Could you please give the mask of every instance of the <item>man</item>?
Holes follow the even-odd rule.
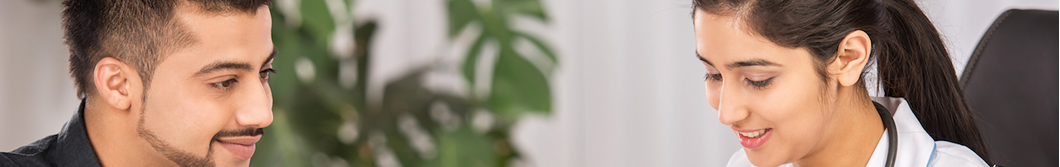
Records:
[[[0,166],[248,166],[257,142],[263,134],[262,129],[272,122],[272,98],[268,80],[275,51],[271,38],[271,21],[268,0],[68,0],[64,3],[63,19],[66,42],[70,50],[70,69],[82,103],[78,111],[59,133],[9,152],[0,153]]]

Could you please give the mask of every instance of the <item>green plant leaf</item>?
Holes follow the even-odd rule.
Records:
[[[534,36],[525,33],[517,32],[516,35],[523,38],[528,40],[529,41],[538,49],[550,59],[552,63],[556,63],[558,62],[558,58],[557,58],[555,53],[545,42],[538,38]]]
[[[328,9],[324,0],[301,0],[300,10],[302,15],[303,25],[313,38],[317,42],[326,47],[329,39],[335,28],[335,23]]]
[[[255,160],[255,165],[296,166],[309,166],[313,155],[323,153],[328,159],[343,158],[352,166],[377,166],[376,153],[367,139],[370,133],[385,135],[387,146],[404,166],[431,167],[462,167],[507,166],[510,160],[520,157],[519,150],[511,146],[509,132],[520,115],[527,112],[551,112],[550,86],[545,73],[552,69],[540,69],[515,50],[513,41],[524,37],[554,63],[558,62],[555,51],[539,38],[513,29],[509,23],[514,17],[523,16],[547,22],[548,18],[540,0],[488,0],[492,6],[481,6],[472,0],[447,0],[449,28],[448,33],[450,40],[473,24],[481,26],[481,32],[475,32],[475,40],[469,47],[461,71],[470,84],[487,77],[476,78],[475,73],[484,69],[476,69],[486,43],[497,47],[497,58],[493,66],[493,80],[489,82],[492,90],[487,99],[473,99],[431,91],[425,88],[421,80],[423,73],[429,71],[431,66],[412,67],[413,71],[394,81],[386,81],[382,98],[369,104],[366,95],[370,62],[369,50],[375,25],[370,23],[355,28],[357,44],[356,58],[358,79],[354,88],[339,86],[337,77],[340,61],[330,55],[328,42],[335,30],[335,24],[324,0],[301,0],[299,6],[302,25],[287,27],[282,14],[274,13],[273,38],[279,52],[274,65],[278,72],[271,83],[275,98],[276,119],[270,137],[262,142],[262,150],[273,153]],[[488,132],[478,132],[471,129],[467,120],[443,124],[431,116],[433,105],[439,103],[445,104],[456,120],[467,119],[478,108],[487,108],[498,120]],[[397,125],[406,116],[411,116],[437,143],[437,155],[432,158],[420,156],[418,150],[410,145],[410,139]],[[304,57],[313,63],[316,74],[312,82],[300,82],[294,69],[295,62]],[[338,141],[338,127],[347,121],[356,121],[357,129],[361,134],[353,143]],[[356,0],[341,0],[350,3]]]
[[[533,18],[539,19],[541,21],[548,21],[548,18],[540,0],[498,0],[505,5],[502,5],[505,7],[505,11],[512,14],[520,14],[529,16]]]
[[[305,161],[308,157],[306,153],[309,149],[305,149],[306,145],[298,140],[300,136],[292,129],[283,109],[279,109],[274,115],[274,121],[270,126],[265,128],[266,132],[258,143],[258,144],[264,147],[258,147],[259,154],[255,156],[256,158],[252,160],[252,166],[278,167],[287,166],[299,166],[309,163]]]
[[[475,75],[476,73],[477,63],[479,58],[481,54],[482,48],[485,43],[486,37],[483,33],[477,36],[479,36],[471,46],[468,50],[462,65],[462,72],[465,78],[469,84],[474,85],[476,77]]]
[[[464,126],[453,131],[441,134],[440,140],[440,153],[441,167],[486,167],[493,166],[496,162],[493,144],[495,142],[487,136],[476,134],[470,127]]]
[[[488,10],[481,13],[481,19],[484,35],[488,35],[492,38],[496,39],[500,47],[504,47],[511,46],[510,44],[512,37],[512,33],[513,29],[510,28],[508,24],[508,19],[498,8],[493,8],[492,10]]]
[[[277,54],[274,58],[273,63],[273,67],[277,72],[272,74],[269,83],[273,94],[275,108],[282,108],[290,105],[292,95],[294,90],[297,86],[298,82],[294,69],[294,61],[297,58],[295,53],[300,53],[302,48],[303,43],[299,42],[303,39],[298,35],[296,31],[285,28],[283,24],[274,24],[272,36],[277,50]]]
[[[448,4],[449,24],[449,37],[453,37],[456,35],[474,20],[477,20],[481,18],[478,13],[479,13],[477,8],[474,3],[470,0],[450,0]]]
[[[542,71],[538,69],[523,57],[511,50],[502,52],[498,59],[495,69],[490,95],[488,102],[492,110],[498,113],[506,119],[515,120],[522,112],[543,112],[548,113],[551,109],[551,95],[549,83]]]

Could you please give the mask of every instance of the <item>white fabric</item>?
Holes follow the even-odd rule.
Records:
[[[886,102],[880,103],[893,112],[893,116],[898,132],[898,152],[895,161],[895,166],[902,167],[916,167],[923,166],[946,167],[962,167],[989,166],[970,149],[962,145],[946,141],[934,141],[926,132],[922,127],[918,120],[913,114],[904,99],[896,98],[888,99],[897,102],[897,108],[891,103],[890,107]],[[883,167],[886,162],[889,141],[886,129],[868,162],[867,167]],[[754,167],[747,157],[743,149],[740,149],[731,156],[727,166],[732,167]],[[791,163],[781,165],[781,167],[792,167]]]

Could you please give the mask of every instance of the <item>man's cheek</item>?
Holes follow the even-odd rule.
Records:
[[[186,128],[180,130],[189,134],[185,136],[188,140],[193,140],[197,147],[209,148],[213,143],[213,137],[224,128],[225,124],[230,121],[225,121],[225,119],[229,117],[223,112],[213,109],[205,108],[208,106],[214,106],[207,103],[199,103],[199,105],[186,105],[187,108],[182,112],[186,114],[185,117],[187,122],[184,122]],[[199,106],[197,107],[191,107],[193,106]]]

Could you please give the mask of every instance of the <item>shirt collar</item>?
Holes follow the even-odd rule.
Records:
[[[51,150],[46,153],[46,158],[59,161],[54,161],[56,166],[101,166],[98,158],[88,137],[86,128],[84,122],[84,117],[85,101],[83,98],[77,112],[64,126],[62,130],[57,134],[55,143],[51,146]]]

